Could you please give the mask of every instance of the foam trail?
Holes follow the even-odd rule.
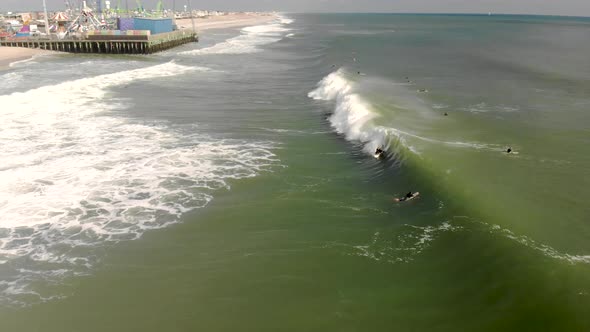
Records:
[[[450,222],[446,221],[439,225],[433,226],[426,226],[404,225],[400,228],[376,231],[367,243],[355,245],[338,243],[331,243],[324,246],[324,248],[338,248],[344,255],[359,256],[379,262],[393,264],[408,263],[412,261],[423,252],[429,248],[438,237],[447,232],[460,232],[464,227],[452,225]]]
[[[499,234],[533,250],[541,252],[544,255],[551,258],[561,260],[571,264],[576,264],[581,263],[586,264],[590,264],[590,255],[575,255],[560,252],[552,247],[544,244],[539,243],[528,237],[523,235],[517,235],[508,229],[504,229],[498,225],[489,225],[484,223],[480,223],[488,227],[490,232]]]
[[[185,55],[199,55],[222,54],[241,54],[254,53],[260,51],[260,46],[270,44],[278,41],[282,39],[286,32],[292,30],[284,26],[294,21],[280,16],[277,21],[264,25],[254,26],[243,28],[240,35],[222,42],[206,48],[182,52],[178,54]]]
[[[271,142],[218,139],[199,133],[198,128],[172,128],[158,123],[146,124],[112,116],[109,111],[122,107],[115,101],[106,98],[110,88],[140,80],[153,80],[199,71],[206,72],[207,68],[186,67],[170,62],[161,65],[76,80],[38,88],[26,92],[0,96],[0,167],[0,304],[25,305],[62,296],[37,288],[41,281],[54,283],[66,277],[88,273],[100,258],[100,249],[104,244],[140,238],[146,230],[162,228],[179,221],[182,213],[206,206],[217,189],[229,188],[229,180],[255,176],[278,162],[271,150],[274,146]]]
[[[326,248],[334,247],[343,249],[344,254],[356,256],[362,256],[372,260],[389,263],[409,263],[418,255],[425,251],[438,237],[447,232],[457,233],[464,232],[472,232],[473,228],[456,222],[446,221],[436,226],[427,226],[403,225],[402,229],[376,231],[368,243],[359,245],[341,244],[327,244]],[[468,221],[470,226],[475,224],[484,228],[477,227],[478,231],[488,233],[495,236],[500,236],[516,242],[518,244],[536,251],[549,258],[559,260],[571,265],[582,264],[590,264],[590,255],[575,255],[561,252],[547,245],[539,243],[526,236],[514,234],[511,230],[495,225],[490,225],[482,222]]]

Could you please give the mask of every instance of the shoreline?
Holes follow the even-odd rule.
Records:
[[[13,64],[18,62],[30,60],[37,56],[42,55],[55,54],[57,52],[38,49],[25,48],[21,47],[0,47],[0,70],[5,70],[9,68]]]

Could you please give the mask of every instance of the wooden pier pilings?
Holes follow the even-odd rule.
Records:
[[[9,39],[0,41],[0,46],[33,48],[73,53],[115,54],[150,54],[168,49],[192,42],[198,42],[198,36],[195,32],[178,31],[167,33],[142,37],[137,35],[137,39],[117,39],[116,36],[108,36],[110,39],[100,40],[81,39],[79,40],[48,40],[28,38],[26,39]]]

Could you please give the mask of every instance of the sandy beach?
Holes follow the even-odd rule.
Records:
[[[213,16],[205,18],[194,18],[196,31],[203,31],[213,29],[218,29],[262,24],[274,20],[277,16],[269,13],[267,14],[235,14],[219,16]],[[175,21],[179,29],[192,29],[191,19],[180,19]]]
[[[50,51],[37,49],[33,49],[17,47],[0,47],[0,70],[7,68],[11,63],[15,62],[29,59],[35,55],[50,54],[54,52]]]

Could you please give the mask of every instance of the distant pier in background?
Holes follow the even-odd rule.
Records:
[[[20,47],[40,49],[74,53],[116,54],[149,54],[161,51],[189,43],[198,41],[198,37],[197,32],[176,30],[171,32],[155,34],[135,35],[107,35],[98,33],[94,34],[89,34],[83,39],[77,39],[55,40],[36,38],[20,38],[0,40],[0,47]]]

